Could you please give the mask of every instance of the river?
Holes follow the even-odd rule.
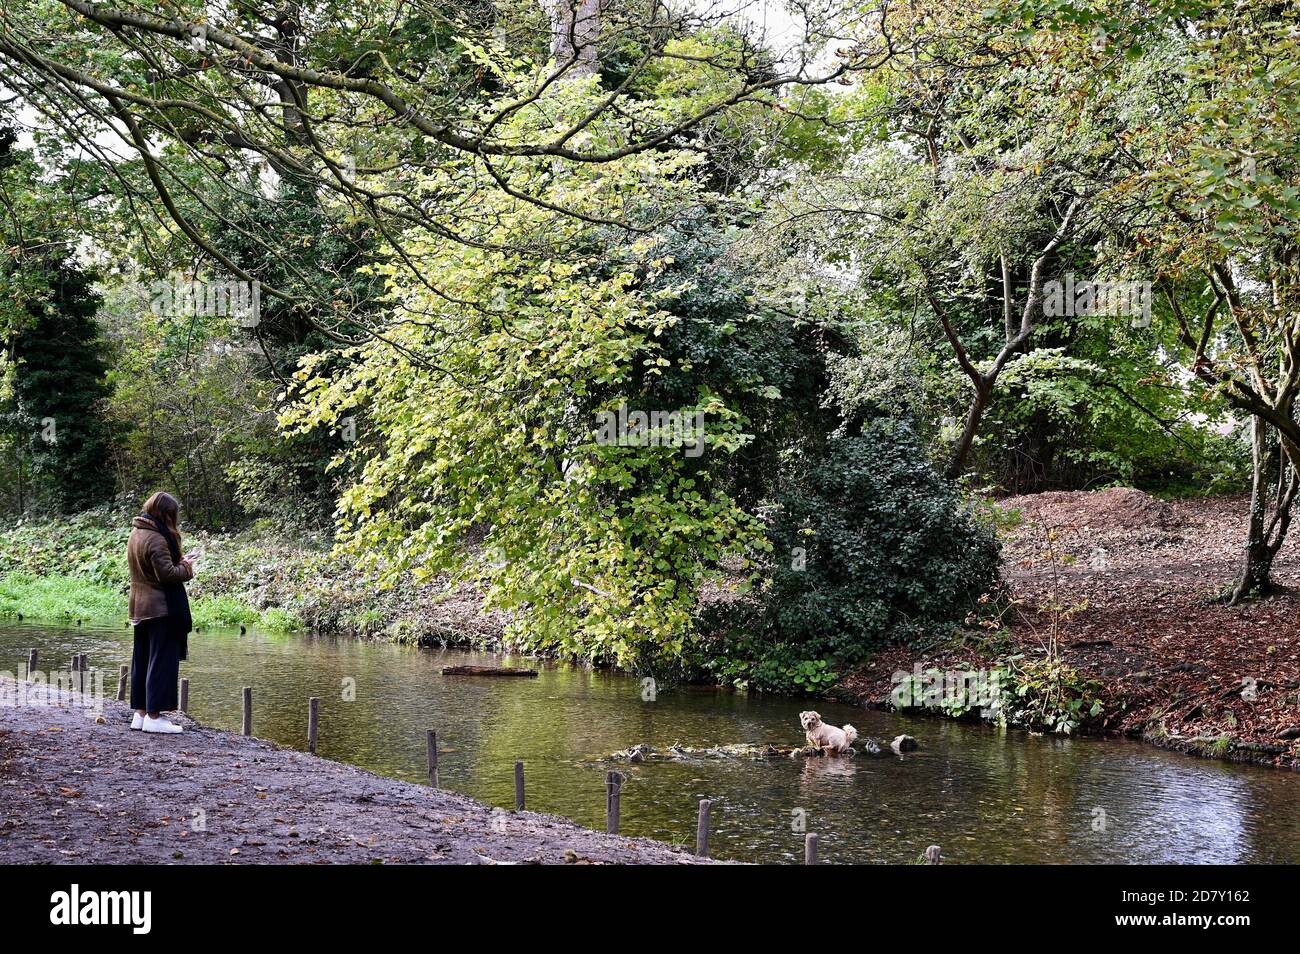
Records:
[[[1193,759],[1130,741],[1032,736],[1018,731],[862,710],[835,704],[698,687],[660,688],[653,701],[644,701],[640,682],[620,674],[518,659],[504,661],[542,669],[538,679],[444,678],[443,665],[503,663],[499,657],[350,640],[221,630],[193,634],[182,674],[190,679],[190,711],[201,723],[239,731],[241,686],[254,686],[254,734],[287,746],[305,748],[307,699],[321,697],[320,754],[404,780],[425,781],[425,729],[439,732],[441,784],[492,804],[513,807],[513,763],[526,765],[528,809],[562,815],[588,827],[604,828],[604,773],[616,767],[627,776],[621,801],[623,833],[693,845],[697,800],[713,798],[713,855],[724,859],[782,863],[802,860],[803,830],[818,832],[820,860],[829,863],[912,863],[928,844],[940,844],[949,863],[1300,863],[1300,775],[1277,770]],[[864,736],[886,739],[905,731],[921,741],[920,751],[886,759],[710,760],[609,764],[601,759],[632,744],[708,746],[738,742],[796,745],[803,741],[796,714],[811,705],[831,724],[853,723]],[[105,668],[109,694],[115,691],[118,666],[130,660],[130,630],[111,625],[56,626],[0,621],[0,671],[20,672],[31,646],[40,650],[40,669],[67,668],[73,653],[87,652],[91,665]]]

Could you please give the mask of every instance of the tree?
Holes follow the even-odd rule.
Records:
[[[503,192],[485,188],[481,241],[448,244],[438,234],[414,229],[401,238],[422,273],[439,281],[411,286],[396,263],[385,267],[393,328],[385,339],[342,352],[341,367],[322,375],[324,356],[297,374],[297,406],[284,417],[290,429],[335,428],[355,416],[356,440],[340,460],[357,475],[340,497],[340,542],[365,565],[427,581],[442,573],[485,586],[488,603],[514,612],[510,636],[524,646],[634,665],[680,656],[690,636],[699,588],[719,573],[724,559],[763,547],[761,528],[714,479],[703,458],[733,455],[750,439],[732,402],[700,380],[656,396],[656,385],[688,362],[660,344],[679,319],[661,307],[655,276],[672,265],[655,239],[615,245],[616,230]],[[508,171],[517,182],[543,178],[581,212],[600,209],[631,221],[653,220],[665,209],[679,212],[701,201],[689,171],[699,160],[686,152],[663,152],[556,172],[549,158],[515,159]],[[551,97],[551,122],[588,110],[596,91],[575,82]],[[604,421],[645,408],[649,421],[689,422],[687,440],[674,440],[671,425],[645,422],[624,435],[606,434]],[[586,253],[540,256],[539,243]],[[441,175],[458,179],[471,171],[454,167]],[[444,187],[440,177],[421,184],[429,190]],[[602,123],[593,133],[614,136]]]
[[[5,304],[0,310],[0,330],[6,351],[0,365],[3,424],[16,455],[17,508],[21,510],[34,499],[68,513],[108,501],[114,488],[112,472],[105,467],[110,440],[103,416],[107,393],[105,356],[94,319],[100,302],[92,287],[92,277],[72,259],[72,243],[63,227],[68,205],[55,186],[44,180],[29,153],[15,148],[16,136],[9,129],[0,129],[0,203],[5,211],[0,223],[0,242],[5,250],[0,262],[0,286]]]
[[[1136,241],[1155,250],[1188,375],[1252,421],[1252,500],[1241,571],[1231,593],[1232,602],[1270,591],[1273,562],[1287,536],[1300,486],[1300,422],[1296,421],[1300,381],[1300,243],[1300,65],[1293,55],[1296,14],[1267,3],[1206,4],[1200,24],[1181,41],[1177,77],[1180,89],[1192,91],[1184,108],[1142,128],[1130,146],[1140,166],[1115,190],[1119,199],[1138,204],[1144,213]]]
[[[114,488],[113,473],[104,464],[110,458],[109,435],[102,415],[107,397],[106,364],[94,319],[99,303],[89,276],[71,261],[43,258],[23,261],[24,280],[42,285],[41,300],[30,304],[29,319],[8,341],[10,396],[5,423],[27,465],[29,478],[41,495],[62,512],[74,512],[112,500]],[[14,264],[7,264],[2,282],[13,278]]]
[[[0,80],[90,155],[120,166],[113,143],[128,142],[143,176],[119,175],[117,188],[151,211],[234,279],[262,282],[264,297],[297,306],[296,291],[222,253],[206,221],[244,204],[242,190],[267,168],[310,185],[333,217],[368,221],[412,282],[429,281],[414,270],[400,238],[412,229],[436,233],[446,241],[475,241],[482,189],[500,189],[528,202],[572,211],[565,195],[549,190],[545,176],[521,182],[507,172],[514,159],[545,158],[559,164],[597,165],[680,144],[686,136],[738,104],[774,105],[783,88],[822,85],[893,55],[887,36],[878,32],[823,69],[817,58],[837,29],[838,5],[806,13],[802,40],[777,72],[759,38],[735,33],[734,42],[702,48],[692,39],[720,23],[725,15],[652,2],[540,3],[534,0],[463,4],[358,0],[242,4],[226,9],[186,0],[158,13],[84,0],[16,0],[0,19]],[[546,108],[559,86],[588,85],[601,91],[563,126],[530,127],[515,120]],[[364,321],[370,314],[338,314],[325,303],[306,311],[321,332],[349,344],[385,330]],[[700,76],[687,95],[649,101],[645,93],[665,75],[685,70]],[[272,230],[246,230],[261,259],[293,259]],[[620,71],[606,89],[595,74],[599,46],[619,50]],[[627,118],[616,139],[593,135],[607,117]],[[419,187],[452,166],[468,171],[459,181],[441,177],[438,192]],[[879,10],[847,5],[855,20],[880,20]],[[349,323],[365,325],[361,336],[350,333]]]
[[[1039,346],[1044,283],[1056,274],[1062,252],[1092,226],[1085,218],[1089,199],[1108,178],[1117,120],[1106,114],[1080,114],[1079,102],[1096,92],[1097,78],[1087,63],[1091,47],[1078,33],[1038,39],[1008,27],[989,30],[979,13],[938,2],[896,11],[895,35],[910,51],[866,77],[856,122],[876,131],[841,166],[817,175],[796,177],[769,217],[781,252],[796,251],[796,267],[806,275],[840,274],[840,282],[871,290],[901,325],[916,330],[917,303],[928,305],[952,359],[971,389],[945,471],[951,479],[963,474],[1004,370],[1019,356]]]

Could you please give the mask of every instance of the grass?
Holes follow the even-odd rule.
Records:
[[[37,576],[21,571],[14,571],[0,578],[0,617],[26,617],[34,620],[69,621],[124,616],[127,601],[120,590],[86,578],[62,575]]]
[[[1209,750],[1212,755],[1219,758],[1224,758],[1231,753],[1233,746],[1233,741],[1229,733],[1223,731],[1209,746]]]
[[[184,549],[200,552],[197,578],[187,586],[196,629],[245,626],[280,634],[305,627],[320,635],[391,639],[408,632],[412,641],[456,639],[491,646],[495,632],[454,629],[439,614],[441,587],[404,580],[382,587],[366,571],[333,554],[329,535],[258,523],[233,534],[184,529]],[[56,621],[100,618],[125,619],[128,587],[125,547],[132,514],[102,509],[67,517],[22,519],[0,530],[0,616]]]
[[[123,620],[127,613],[128,576],[124,548],[130,524],[129,515],[97,511],[58,520],[21,520],[0,533],[0,617],[62,622],[99,619]],[[295,629],[299,623],[295,614],[283,608],[258,610],[248,596],[245,577],[228,572],[231,563],[265,564],[263,554],[244,544],[230,544],[226,538],[186,537],[187,546],[196,539],[214,552],[210,563],[217,572],[214,584],[202,579],[189,587],[195,628],[249,626],[279,632]]]
[[[36,621],[71,622],[81,620],[109,619],[122,620],[127,614],[127,599],[122,591],[82,577],[63,574],[37,576],[21,571],[13,571],[0,578],[0,618],[21,618]],[[192,599],[191,607],[195,629],[247,626],[273,632],[288,632],[300,627],[297,618],[290,612],[276,608],[260,611],[230,595],[211,595]]]
[[[185,532],[184,548],[200,552],[197,577],[188,587],[195,629],[244,626],[282,634],[305,627],[332,635],[374,636],[385,633],[397,620],[420,615],[411,591],[377,592],[371,581],[331,558],[328,536],[286,532],[284,528],[256,525],[235,533]],[[55,621],[126,618],[129,583],[124,548],[132,514],[102,509],[60,518],[25,518],[0,531],[0,617]]]

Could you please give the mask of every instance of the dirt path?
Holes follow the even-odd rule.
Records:
[[[1284,588],[1277,595],[1234,608],[1215,600],[1235,578],[1244,539],[1248,498],[1239,496],[1164,502],[1135,490],[1118,488],[1094,492],[1049,493],[1003,500],[1001,507],[1019,514],[1021,522],[1004,536],[1005,574],[1021,606],[1010,618],[1012,639],[1018,651],[1040,655],[1053,619],[1040,608],[1054,602],[1070,611],[1058,628],[1062,654],[1074,667],[1103,681],[1106,706],[1103,729],[1137,735],[1183,750],[1300,768],[1300,548],[1294,534],[1277,559],[1274,580]],[[970,645],[918,655],[904,648],[887,652],[845,683],[860,700],[885,699],[894,670],[909,670],[915,662],[942,669],[987,665],[990,658]]]
[[[65,707],[17,703],[13,680],[0,683],[0,863],[401,863],[631,863],[663,864],[696,863],[696,858],[655,841],[604,836],[552,815],[500,811],[462,795],[381,777],[354,767],[208,728],[182,718],[187,730],[180,735],[148,736],[128,730],[129,708],[114,701],[105,702],[100,721],[64,694]]]

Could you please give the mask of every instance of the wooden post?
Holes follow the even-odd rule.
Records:
[[[518,813],[524,811],[525,807],[524,766],[522,761],[516,761],[514,769],[515,787],[515,809]]]
[[[34,648],[29,649],[28,661],[27,680],[30,682],[34,677],[38,664],[38,650]],[[25,703],[29,689],[24,687],[24,702]]]
[[[805,865],[816,865],[818,862],[817,852],[818,836],[814,833],[807,833],[805,837]]]
[[[624,778],[616,771],[612,771],[607,774],[607,834],[618,834],[620,823],[620,814],[621,786]]]
[[[252,736],[252,693],[253,691],[251,687],[244,687],[242,691],[242,699],[243,709],[241,734],[244,736]]]
[[[427,730],[426,739],[428,770],[430,785],[435,788],[439,787],[438,760],[436,732],[432,730]]]
[[[931,845],[925,850],[924,854],[925,864],[930,865],[937,865],[942,863],[942,858],[940,846],[936,845]]]
[[[696,849],[695,854],[699,857],[708,857],[708,846],[711,800],[707,798],[700,800],[698,814]]]
[[[116,699],[123,702],[126,698],[129,670],[128,665],[121,665],[119,668],[119,680]]]
[[[319,697],[310,697],[308,711],[308,752],[315,754],[317,747],[319,719]]]
[[[188,715],[189,697],[189,678],[182,678],[180,689],[180,711]]]

